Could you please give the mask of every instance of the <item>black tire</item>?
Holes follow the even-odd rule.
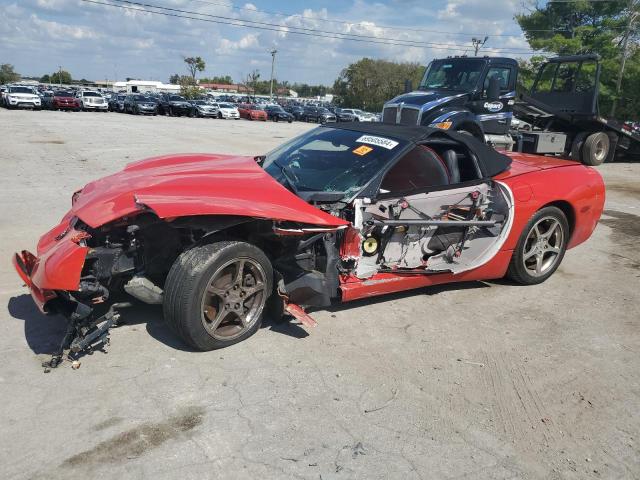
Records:
[[[609,136],[604,132],[596,132],[587,137],[582,147],[581,160],[583,164],[591,166],[597,166],[602,164],[608,157],[611,144]]]
[[[166,279],[163,306],[165,320],[184,342],[196,350],[205,351],[226,347],[242,341],[254,334],[260,326],[267,301],[273,290],[273,271],[270,261],[260,249],[248,243],[239,241],[223,241],[195,247],[183,253],[174,263]],[[213,298],[213,294],[207,294],[207,287],[214,281],[214,277],[221,274],[230,264],[240,259],[252,262],[250,269],[258,265],[262,269],[264,290],[260,298],[252,297],[260,305],[251,305],[249,309],[256,308],[250,324],[230,339],[215,337],[204,326],[208,321],[203,311],[204,302],[208,297]],[[233,314],[229,312],[224,319]],[[244,282],[244,270],[241,282]],[[236,276],[235,272],[229,276]],[[240,290],[247,287],[240,286]],[[236,329],[241,327],[232,325]],[[217,308],[222,308],[220,303]]]
[[[564,256],[570,237],[569,225],[565,214],[558,207],[550,206],[541,209],[530,219],[523,230],[511,259],[506,276],[511,280],[522,285],[533,285],[541,283],[548,279],[560,265]],[[553,252],[534,240],[531,235],[537,236],[534,232],[534,227],[538,227],[538,231],[547,221],[551,226],[555,220],[557,223],[553,235],[556,240],[552,243],[558,252]],[[537,262],[538,255],[533,251],[540,251],[542,260],[539,274],[530,268],[534,266],[530,261]],[[558,243],[556,230],[560,231],[561,238]]]
[[[218,119],[222,119],[223,117],[220,111],[217,115]]]

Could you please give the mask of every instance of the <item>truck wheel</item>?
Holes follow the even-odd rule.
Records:
[[[610,140],[608,135],[603,132],[599,132],[591,134],[587,137],[582,148],[582,153],[581,157],[582,163],[591,166],[597,166],[602,164],[608,156],[610,147]]]
[[[273,272],[271,264],[263,251],[251,244],[239,241],[222,241],[193,248],[183,253],[174,263],[165,282],[163,309],[165,319],[169,325],[188,345],[197,350],[206,351],[233,345],[253,335],[259,329],[267,301],[273,292]]]

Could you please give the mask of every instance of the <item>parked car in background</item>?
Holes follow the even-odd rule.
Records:
[[[84,111],[94,110],[99,111],[108,111],[108,102],[104,99],[100,93],[94,91],[86,90],[82,90],[78,92],[77,97],[80,103],[80,108]]]
[[[322,123],[336,123],[336,116],[332,113],[325,107],[305,107],[304,117],[305,121],[309,122]]]
[[[4,106],[10,109],[21,108],[31,108],[35,110],[41,109],[42,103],[40,98],[31,87],[23,86],[9,86],[3,97],[4,102]]]
[[[168,94],[161,97],[158,104],[158,113],[171,116],[193,116],[193,107],[184,97],[173,94]]]
[[[213,102],[211,105],[218,108],[218,112],[217,116],[221,119],[233,119],[237,120],[240,119],[240,114],[237,107],[234,104],[226,102]]]
[[[284,108],[284,110],[293,115],[294,119],[299,121],[303,119],[304,107],[298,105],[294,105],[292,106],[288,106]]]
[[[272,120],[276,122],[283,121],[290,123],[294,120],[294,116],[286,111],[279,105],[269,105],[264,109],[267,114],[267,119]]]
[[[62,90],[58,90],[53,93],[51,100],[50,107],[53,110],[70,110],[79,111],[81,107],[79,99],[76,98],[73,93],[68,91]]]
[[[124,104],[124,112],[138,115],[142,114],[147,115],[157,115],[157,105],[155,101],[149,97],[139,94],[130,94],[125,97]]]
[[[267,121],[267,113],[260,106],[252,104],[242,104],[237,107],[241,117],[251,120]]]
[[[124,101],[126,97],[126,95],[122,94],[118,94],[112,96],[108,103],[108,107],[110,111],[121,112],[125,111],[124,110]]]
[[[190,101],[194,109],[194,113],[196,117],[216,118],[218,113],[218,107],[213,104],[206,101],[198,99]]]
[[[355,115],[351,113],[347,112],[340,108],[334,108],[333,112],[336,117],[337,122],[353,122],[355,119]]]
[[[355,117],[353,121],[366,122],[374,122],[378,121],[376,115],[359,109],[341,109],[342,112],[351,114]]]

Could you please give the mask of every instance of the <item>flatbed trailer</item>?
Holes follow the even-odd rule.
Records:
[[[513,111],[515,116],[531,128],[527,130],[520,129],[514,136],[518,138],[517,149],[525,152],[562,155],[589,165],[598,165],[606,161],[611,161],[618,155],[640,155],[640,136],[625,128],[623,123],[600,116],[598,100],[601,68],[598,55],[587,55],[565,56],[550,59],[540,67],[533,86],[529,92],[519,95],[514,102]]]

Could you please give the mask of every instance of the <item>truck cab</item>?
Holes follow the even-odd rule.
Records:
[[[417,90],[397,96],[384,105],[382,121],[388,123],[431,126],[442,129],[466,132],[481,140],[499,147],[512,149],[513,141],[509,133],[513,111],[518,70],[517,60],[501,57],[468,57],[464,56],[433,60],[428,66]]]

